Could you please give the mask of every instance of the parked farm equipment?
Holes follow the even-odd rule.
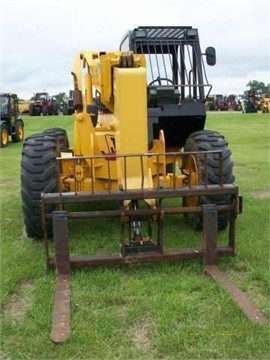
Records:
[[[0,122],[1,140],[0,147],[7,147],[10,136],[13,143],[23,141],[24,137],[24,124],[23,120],[19,117],[18,98],[16,94],[6,93],[0,93],[0,104],[1,118]]]
[[[59,115],[60,111],[60,105],[58,101],[54,98],[49,96],[50,95],[46,92],[36,92],[34,96],[33,100],[29,106],[29,112],[30,116],[36,116],[45,115],[43,116],[50,115]]]
[[[248,91],[245,95],[241,102],[242,112],[245,113],[257,113],[258,109],[258,104],[257,97],[254,91]]]
[[[19,110],[19,114],[28,114],[29,112],[29,110],[31,102],[30,100],[19,100],[18,103]]]
[[[263,113],[269,113],[270,111],[270,96],[268,95],[262,95],[258,101],[258,109]]]
[[[215,131],[204,129],[206,117],[205,106],[206,93],[212,88],[204,75],[204,64],[199,42],[198,30],[191,27],[139,27],[127,33],[121,42],[119,51],[83,51],[75,59],[72,71],[74,86],[73,100],[75,112],[74,121],[74,146],[70,148],[66,130],[60,128],[50,129],[27,138],[22,151],[21,172],[22,200],[25,226],[28,236],[44,238],[47,268],[56,268],[57,276],[51,338],[56,342],[64,341],[70,334],[70,285],[71,267],[110,265],[204,258],[205,271],[225,287],[253,321],[264,321],[263,315],[247,300],[244,294],[234,287],[216,265],[218,257],[235,255],[235,226],[237,215],[242,211],[238,187],[234,182],[232,155],[223,136]],[[69,252],[70,236],[68,225],[71,219],[90,219],[94,222],[101,218],[119,218],[119,253],[113,254],[75,256]],[[164,231],[165,218],[173,215],[185,217],[194,229],[203,231],[196,247],[170,249]],[[208,65],[215,65],[215,50],[207,47],[205,54]],[[228,231],[227,244],[218,244],[218,230]],[[93,204],[106,202],[107,207],[96,210]],[[54,249],[49,245],[50,225],[52,229]],[[176,201],[173,207],[167,204],[167,199]],[[77,209],[74,204],[84,205],[84,211]]]
[[[63,115],[72,115],[74,113],[73,98],[73,90],[71,90],[69,91],[69,95],[68,97],[63,104]]]

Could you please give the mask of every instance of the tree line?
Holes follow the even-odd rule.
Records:
[[[248,82],[246,86],[249,87],[249,91],[259,95],[259,94],[270,95],[270,83],[266,85],[263,82],[255,80],[252,80]]]

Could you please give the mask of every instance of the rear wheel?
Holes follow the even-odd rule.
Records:
[[[58,169],[56,159],[59,153],[59,147],[56,139],[45,134],[35,134],[26,139],[23,145],[21,164],[21,191],[22,205],[25,228],[28,237],[41,238],[43,237],[43,231],[41,214],[40,199],[42,192],[56,192],[58,183]],[[55,206],[48,206],[47,211],[50,212],[54,210]]]
[[[58,141],[60,148],[63,148],[68,149],[69,147],[69,142],[67,133],[65,129],[55,127],[57,128],[51,128],[44,130],[44,134],[54,137]]]
[[[233,163],[231,159],[231,152],[225,139],[222,135],[215,131],[205,130],[192,133],[188,138],[183,151],[199,151],[222,150],[222,183],[230,184],[234,182],[233,167]],[[205,155],[190,156],[183,160],[183,166],[182,171],[187,171],[189,168],[195,175],[192,179],[193,185],[199,184],[201,185],[206,183],[211,184],[218,184],[221,179],[219,181],[219,158],[218,154],[213,154],[207,157],[207,164],[205,164]],[[184,205],[191,206],[207,204],[226,205],[231,203],[230,195],[218,195],[218,196],[184,197]],[[188,214],[187,218],[195,230],[202,230],[202,216],[198,214]],[[229,220],[229,213],[225,212],[218,212],[218,230],[222,230],[227,227]],[[207,175],[205,172],[207,167]]]
[[[29,115],[31,116],[35,116],[36,115],[35,112],[35,108],[34,104],[30,104],[29,109]]]
[[[49,108],[47,107],[43,107],[42,112],[43,116],[45,116],[50,115]]]
[[[59,115],[60,113],[60,108],[59,104],[53,104],[52,113],[54,115]]]
[[[0,142],[1,147],[6,147],[8,145],[9,131],[8,127],[6,123],[2,123],[4,124],[1,124],[1,144]]]
[[[17,120],[16,124],[15,125],[15,134],[14,134],[11,136],[12,140],[14,143],[23,141],[24,137],[24,125],[22,120]]]

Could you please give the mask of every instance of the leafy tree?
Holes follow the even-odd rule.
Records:
[[[58,94],[53,96],[55,97],[57,101],[61,103],[61,102],[65,102],[65,100],[67,97],[66,93],[64,92],[62,92]]]
[[[270,95],[270,84],[265,85],[264,83],[256,80],[251,80],[251,82],[250,80],[246,86],[250,88],[250,91],[256,93],[256,94],[261,93]]]

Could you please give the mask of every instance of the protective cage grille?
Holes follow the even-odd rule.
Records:
[[[190,26],[176,27],[143,27],[136,28],[132,33],[131,38],[130,49],[136,53],[145,54],[147,67],[147,79],[149,87],[163,87],[176,89],[182,103],[186,99],[191,99],[205,101],[205,92],[210,93],[211,87],[208,81],[199,42],[198,30]]]
[[[137,28],[145,31],[147,35],[147,39],[170,40],[181,40],[187,37],[187,30],[193,28],[190,26],[184,26],[182,27],[141,27]]]

